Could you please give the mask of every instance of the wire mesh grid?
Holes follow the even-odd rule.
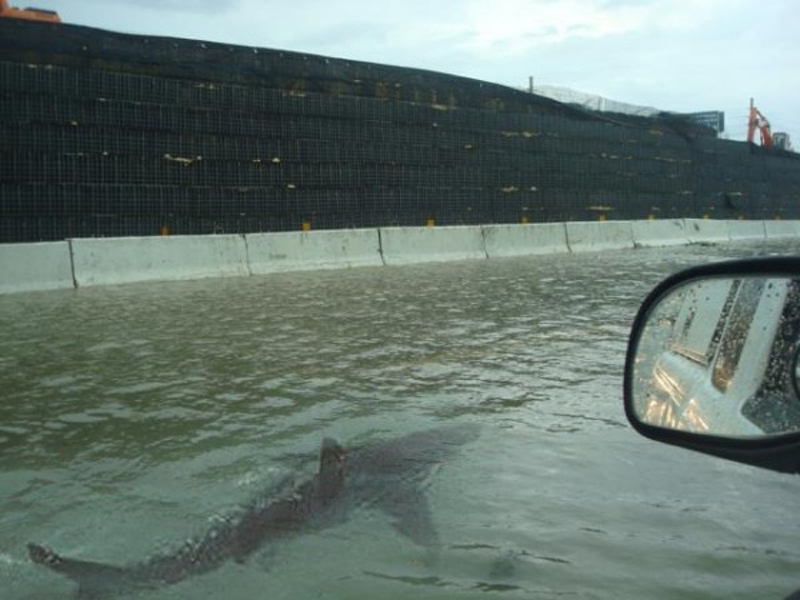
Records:
[[[800,200],[800,162],[795,158],[752,153],[746,144],[688,136],[659,127],[616,122],[613,118],[580,118],[574,115],[469,108],[341,94],[327,94],[245,85],[0,61],[0,97],[5,113],[0,129],[0,242],[48,240],[82,236],[155,235],[164,224],[174,233],[197,233],[293,230],[309,220],[314,228],[367,227],[391,225],[452,224],[589,219],[696,216],[769,217],[796,210]]]

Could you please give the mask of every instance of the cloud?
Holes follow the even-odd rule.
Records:
[[[562,42],[572,37],[598,37],[626,32],[637,27],[643,20],[643,8],[635,6],[623,6],[605,9],[597,0],[565,0],[561,2],[518,0],[496,0],[492,3],[482,2],[470,2],[467,14],[467,24],[476,34],[472,51],[509,55],[520,54],[535,46]]]
[[[105,10],[113,10],[115,6],[119,8],[136,8],[157,11],[167,11],[202,14],[216,14],[225,13],[237,9],[241,3],[240,0],[194,0],[190,1],[184,0],[87,0],[77,1],[73,0],[73,4],[89,4],[102,5]]]
[[[656,35],[696,30],[721,17],[723,0],[706,0],[688,7],[684,0],[496,0],[489,2],[482,0],[471,0],[466,3],[464,13],[448,28],[469,34],[460,49],[487,58],[509,58],[521,55],[535,48],[563,43],[578,39],[598,39],[646,31]],[[742,0],[730,0],[727,5],[738,3]]]

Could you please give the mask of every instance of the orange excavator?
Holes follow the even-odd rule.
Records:
[[[766,117],[755,107],[753,99],[751,97],[748,125],[747,142],[753,143],[756,129],[760,131],[761,145],[766,148],[773,148],[774,142],[770,124]]]
[[[13,18],[34,21],[40,21],[54,23],[61,23],[61,20],[57,12],[45,9],[31,8],[20,9],[10,6],[7,0],[0,0],[0,18]]]

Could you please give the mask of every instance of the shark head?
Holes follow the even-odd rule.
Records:
[[[318,474],[319,486],[319,494],[322,499],[331,499],[339,494],[343,488],[345,477],[346,453],[344,449],[335,439],[329,438],[325,438],[321,445],[319,470]]]

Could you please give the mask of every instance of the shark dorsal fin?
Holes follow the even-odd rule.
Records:
[[[344,482],[345,460],[345,450],[334,438],[325,438],[321,444],[318,476],[320,497],[324,500],[330,500],[341,492]]]
[[[345,454],[344,449],[334,438],[325,438],[322,442],[320,450],[319,475],[323,476],[329,474],[333,471],[337,471],[341,468]]]

